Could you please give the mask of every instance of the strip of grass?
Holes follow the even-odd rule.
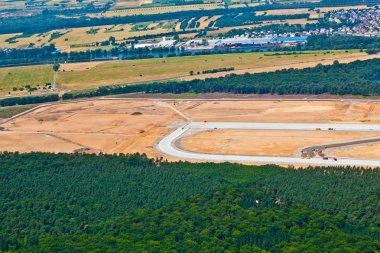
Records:
[[[20,105],[18,106],[14,106],[2,108],[0,108],[0,118],[5,119],[9,118],[23,112],[33,108],[37,106],[35,105]]]

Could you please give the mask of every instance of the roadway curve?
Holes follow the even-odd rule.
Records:
[[[234,155],[208,154],[197,153],[179,149],[175,144],[177,140],[183,137],[186,132],[191,129],[211,130],[212,129],[238,129],[261,130],[288,130],[311,131],[318,129],[321,131],[332,131],[328,129],[334,129],[334,131],[377,132],[380,134],[380,125],[352,124],[316,124],[294,123],[249,123],[227,122],[209,122],[205,123],[201,122],[192,122],[180,127],[166,136],[157,143],[156,148],[163,153],[176,158],[187,160],[217,161],[224,162],[236,162],[278,164],[309,165],[323,165],[338,166],[336,165],[351,166],[380,167],[380,160],[364,159],[346,159],[341,158],[336,161],[332,160],[324,160],[321,158],[316,158],[306,159],[295,157],[282,157],[260,156]]]

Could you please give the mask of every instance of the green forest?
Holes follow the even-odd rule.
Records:
[[[217,164],[209,163],[168,162],[161,159],[149,159],[141,154],[120,155],[62,154],[32,153],[28,154],[2,153],[0,157],[0,250],[16,252],[375,252],[380,250],[380,170],[345,167],[293,169],[273,165],[251,166],[227,163]]]

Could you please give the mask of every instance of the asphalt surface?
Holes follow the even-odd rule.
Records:
[[[307,165],[351,166],[380,167],[380,160],[370,159],[357,159],[339,158],[336,160],[324,160],[321,158],[314,158],[306,159],[295,157],[282,157],[260,156],[234,155],[208,154],[198,153],[182,150],[175,145],[176,141],[183,137],[186,132],[191,129],[200,129],[204,130],[221,129],[240,129],[263,130],[284,130],[317,131],[349,131],[372,132],[380,132],[380,125],[352,124],[315,124],[293,123],[249,123],[227,122],[193,122],[180,127],[163,138],[156,146],[156,148],[167,155],[181,159],[188,160],[214,161],[225,162],[235,162],[269,164]]]

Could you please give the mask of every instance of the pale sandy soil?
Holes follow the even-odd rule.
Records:
[[[371,144],[356,146],[343,147],[338,149],[335,149],[329,152],[330,155],[341,157],[350,157],[363,159],[368,158],[373,158],[380,159],[380,144],[378,143],[374,143],[376,144]]]
[[[15,134],[11,132],[0,132],[0,151],[19,152],[30,152],[34,151],[45,152],[50,152],[54,153],[63,152],[70,153],[76,150],[81,148],[81,146],[62,140],[46,134],[19,133]]]
[[[380,124],[380,102],[351,101],[317,101],[313,102],[301,101],[199,101],[182,100],[174,101],[155,101],[135,99],[133,100],[99,100],[62,104],[41,108],[2,125],[5,131],[0,131],[0,151],[13,151],[28,152],[35,151],[58,152],[67,152],[84,151],[90,153],[133,153],[138,152],[147,154],[151,157],[158,157],[163,156],[155,150],[154,146],[162,137],[186,122],[184,118],[189,117],[192,121],[246,122],[341,123],[357,123]],[[284,155],[290,156],[301,148],[311,145],[331,143],[337,141],[360,139],[376,136],[377,133],[351,133],[323,132],[271,131],[225,130],[200,133],[186,138],[182,141],[182,145],[187,149],[197,148],[205,152],[222,152],[231,154]],[[352,156],[356,157],[366,151],[369,157],[379,151],[380,145],[376,148],[364,146],[352,151]],[[345,150],[344,156],[350,156],[350,152]],[[179,115],[175,110],[181,111],[185,117]],[[137,112],[141,115],[131,115]]]
[[[304,101],[187,101],[176,101],[173,105],[179,110],[195,121],[238,122],[243,122],[300,123],[357,123],[380,124],[380,102],[354,102],[328,101],[324,102],[320,101],[312,101],[308,102]]]
[[[146,153],[153,157],[158,155],[153,148],[155,141],[169,132],[173,126],[184,121],[169,108],[157,105],[152,101],[103,101],[87,102],[64,104],[40,109],[3,125],[5,130],[0,140],[0,151],[10,150],[14,151],[18,150],[22,152],[35,151],[70,152],[83,147],[89,147],[93,152],[116,153],[132,153],[137,152]],[[45,136],[50,133],[67,140],[69,145],[62,145],[62,139]],[[135,112],[143,113],[140,115],[131,115]]]
[[[326,144],[363,138],[379,137],[380,133],[345,132],[300,131],[290,131],[260,130],[256,131],[250,130],[208,130],[210,131],[199,132],[184,138],[179,141],[179,145],[182,149],[195,152],[215,154],[255,155],[266,156],[286,156],[288,157],[297,156],[299,151],[305,147],[317,144]]]
[[[93,68],[102,63],[103,62],[100,61],[96,62],[82,62],[65,64],[61,64],[60,71],[79,71],[88,70]]]

